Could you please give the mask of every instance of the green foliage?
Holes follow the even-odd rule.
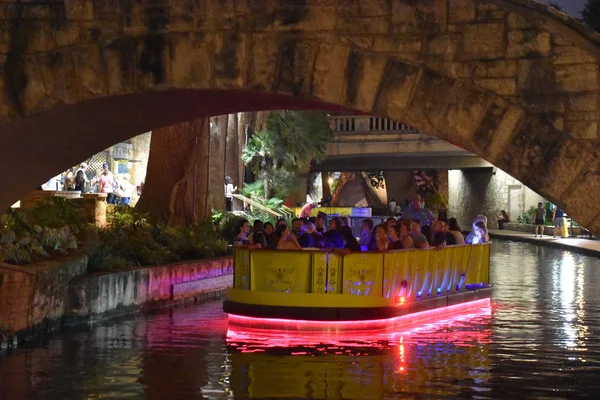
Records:
[[[298,186],[297,174],[308,171],[313,161],[319,162],[323,160],[326,155],[327,144],[333,139],[333,132],[324,113],[309,111],[281,111],[270,114],[266,130],[255,133],[248,141],[241,160],[261,179],[263,198],[269,198],[273,196],[286,199]],[[254,186],[251,190],[258,193],[258,188]]]
[[[428,192],[430,193],[426,194],[424,199],[425,203],[428,208],[436,210],[448,208],[445,200],[442,195],[438,192]]]
[[[385,183],[384,172],[382,171],[379,171],[375,172],[367,172],[366,174],[369,180],[371,185],[375,188],[379,188],[384,189],[385,187]]]
[[[522,224],[530,224],[533,222],[535,213],[535,207],[531,206],[528,211],[519,216],[518,215],[517,221]]]
[[[98,230],[99,245],[88,253],[89,257],[88,266],[90,271],[101,271],[127,269],[143,266],[160,265],[186,260],[207,258],[226,255],[228,251],[228,244],[219,234],[211,220],[192,226],[169,226],[152,221],[146,214],[139,213],[130,208],[119,207],[114,209],[107,217],[109,224],[106,228]]]
[[[581,13],[582,21],[587,27],[597,32],[600,32],[600,0],[587,0],[584,8]]]
[[[55,196],[42,199],[33,210],[33,219],[37,224],[51,228],[58,228],[68,225],[72,231],[76,233],[82,229],[84,223],[80,213],[80,210],[76,202],[62,197],[53,197]]]
[[[10,210],[0,217],[0,260],[10,263],[20,265],[27,264],[51,257],[54,254],[58,255],[65,254],[78,248],[77,240],[70,226],[64,225],[59,228],[54,228],[46,226],[43,227],[37,224],[32,226],[21,212]]]

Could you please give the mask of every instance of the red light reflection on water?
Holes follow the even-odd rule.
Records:
[[[266,349],[287,348],[295,348],[291,355],[304,355],[345,353],[349,355],[361,355],[357,348],[387,349],[398,345],[399,371],[405,370],[407,357],[405,343],[449,342],[461,346],[471,346],[490,343],[490,329],[473,329],[472,323],[491,316],[491,307],[489,298],[455,306],[413,314],[382,321],[346,321],[340,322],[283,320],[244,317],[229,314],[230,323],[226,339],[228,345],[242,352],[262,352]],[[290,330],[293,326],[297,330]]]

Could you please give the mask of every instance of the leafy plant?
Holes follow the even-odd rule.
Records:
[[[53,253],[64,254],[77,249],[77,240],[69,225],[65,225],[59,228],[51,228],[47,226],[34,225],[30,225],[23,214],[13,210],[0,217],[0,259],[9,263],[22,265],[41,260],[50,257]]]
[[[105,228],[98,230],[99,245],[88,253],[89,259],[88,263],[90,271],[103,271],[133,268],[141,266],[162,265],[183,260],[198,259],[225,255],[228,251],[228,244],[220,235],[211,218],[200,224],[192,226],[170,226],[150,220],[147,215],[135,212],[131,209],[121,209],[117,208],[108,214],[109,225]],[[226,216],[218,216],[222,221]]]
[[[255,133],[248,141],[242,156],[243,161],[262,182],[262,197],[269,199],[272,195],[282,198],[286,198],[294,191],[298,184],[296,174],[308,172],[312,161],[319,162],[323,160],[326,155],[327,144],[333,139],[333,133],[326,115],[320,112],[304,111],[282,111],[271,113],[267,121],[266,129]]]
[[[72,231],[76,233],[80,231],[84,224],[80,211],[80,208],[76,202],[62,197],[46,197],[39,202],[34,209],[32,218],[37,224],[51,228],[59,228],[68,225]]]
[[[535,207],[531,206],[528,211],[519,216],[518,215],[517,221],[522,224],[530,224],[533,222],[535,211]]]

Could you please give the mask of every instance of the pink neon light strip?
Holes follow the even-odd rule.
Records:
[[[374,320],[346,321],[319,321],[250,317],[233,314],[227,315],[231,324],[263,329],[306,330],[326,330],[330,331],[343,330],[375,330],[385,328],[393,328],[394,326],[419,323],[438,319],[449,315],[461,313],[478,308],[490,307],[491,303],[490,299],[486,298],[450,306],[443,307],[400,316],[386,319]]]

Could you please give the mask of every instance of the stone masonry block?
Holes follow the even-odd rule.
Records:
[[[212,54],[212,44],[213,34],[175,33],[170,35],[171,53],[171,81],[174,87],[190,88],[208,88],[210,84],[212,67],[210,62]]]
[[[274,89],[299,96],[302,95],[306,96],[310,93],[312,84],[311,77],[320,43],[315,40],[302,40],[296,37],[285,40],[279,44],[279,64],[278,74]]]
[[[517,95],[517,88],[515,79],[511,78],[497,78],[493,79],[474,79],[475,84],[487,90],[489,90],[501,96],[507,96],[511,97]]]
[[[77,20],[89,20],[94,19],[94,2],[91,0],[64,0],[65,15],[68,19]]]
[[[419,76],[419,70],[412,66],[396,61],[390,60],[386,67],[380,84],[373,111],[380,114],[396,120],[403,120],[405,116],[405,112],[411,94]]]
[[[81,100],[91,99],[108,94],[108,89],[106,86],[106,72],[103,67],[103,59],[102,50],[99,45],[91,45],[86,48],[74,50],[72,55],[74,65],[76,72],[75,77],[77,81],[79,96]]]
[[[454,60],[461,45],[462,36],[457,33],[451,33],[453,34],[438,35],[427,42],[426,56],[428,60]]]
[[[466,25],[463,34],[463,57],[467,60],[475,60],[498,59],[504,57],[505,41],[504,36],[505,27],[503,23],[490,22],[492,23],[483,23]]]
[[[448,22],[452,24],[457,24],[466,22],[470,22],[475,20],[476,14],[476,9],[474,0],[452,0],[448,2]]]
[[[313,80],[312,95],[325,100],[334,104],[340,104],[346,96],[342,93],[345,86],[345,72],[346,68],[353,68],[356,66],[348,66],[347,62],[350,50],[347,46],[323,45],[320,46],[315,63]]]
[[[424,70],[410,102],[405,119],[407,123],[418,128],[426,133],[434,133],[439,124],[446,106],[453,93],[454,85],[454,80],[432,72]]]
[[[589,226],[597,216],[600,210],[596,197],[600,195],[600,169],[597,161],[587,165],[584,171],[574,180],[573,184],[561,199],[564,207],[570,210],[568,214],[572,214],[576,221],[585,226]]]
[[[546,121],[542,121],[532,116],[528,116],[525,120],[524,124],[520,127],[519,132],[515,134],[502,155],[498,159],[498,165],[504,165],[503,169],[510,175],[522,181],[535,182],[540,176],[535,172],[547,169],[547,163],[551,150],[564,141],[562,133],[552,126],[552,124]]]
[[[485,112],[493,96],[469,85],[461,81],[455,89],[444,114],[439,129],[445,131],[447,135],[453,143],[464,145],[470,142],[480,120],[481,115]]]
[[[382,81],[385,68],[386,68],[387,58],[354,50],[349,54],[348,58],[345,76],[345,88],[344,92],[346,99],[345,104],[349,107],[368,112],[373,110],[380,82]]]
[[[527,30],[523,31],[512,31],[508,32],[508,37],[507,58],[525,58],[546,57],[550,55],[551,49],[551,40],[550,33],[546,32],[541,32],[533,30]]]
[[[253,36],[252,55],[249,60],[248,81],[248,88],[258,90],[268,90],[272,88],[276,78],[277,65],[280,43],[277,38],[270,34],[256,34]]]
[[[598,64],[594,63],[589,64],[557,65],[555,68],[557,89],[566,92],[586,92],[599,89],[598,78]]]
[[[473,137],[473,145],[479,150],[479,154],[485,154],[487,160],[493,163],[497,163],[498,158],[502,155],[522,122],[525,116],[524,112],[517,107],[512,105],[501,99],[497,99],[488,109]]]
[[[591,54],[584,50],[578,47],[574,46],[557,46],[553,48],[552,55],[554,64],[558,65],[563,64],[573,64],[590,63],[594,63],[598,60]]]
[[[556,146],[555,150],[551,153],[547,154],[545,173],[539,177],[539,190],[543,190],[547,195],[557,199],[562,197],[565,191],[570,187],[572,183],[576,182],[581,174],[588,166],[593,164],[594,158],[592,154],[574,140],[563,141],[561,146]]]
[[[598,121],[580,121],[578,122],[567,122],[565,126],[565,130],[573,137],[577,139],[598,139]]]

